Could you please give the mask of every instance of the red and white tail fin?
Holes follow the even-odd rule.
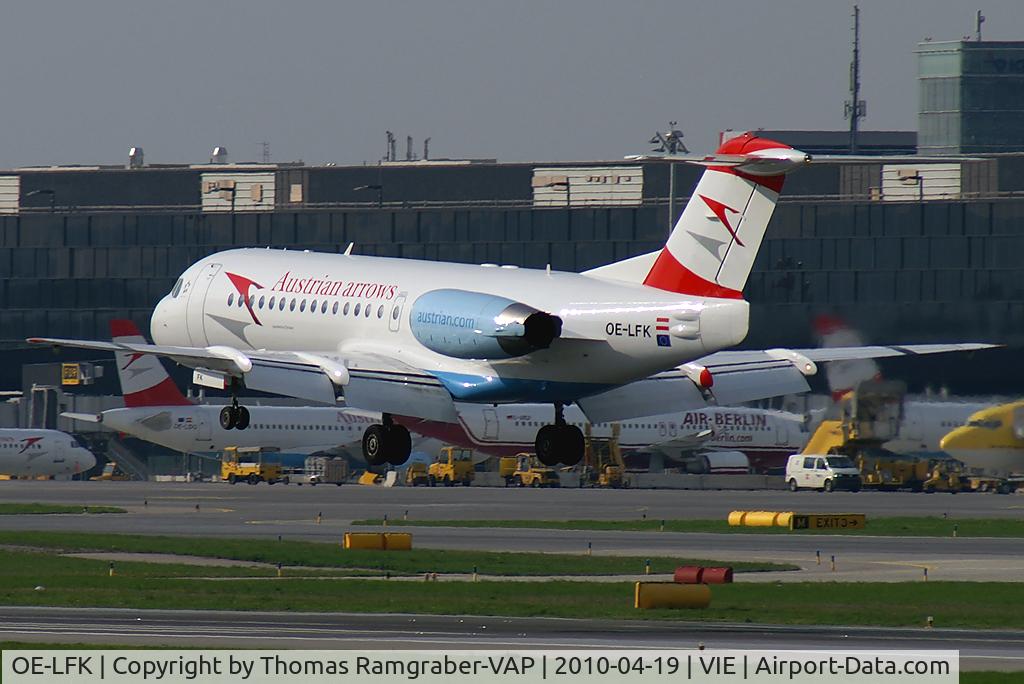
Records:
[[[785,174],[809,161],[809,156],[786,145],[747,133],[725,142],[716,153],[696,162],[708,166],[667,242],[644,280],[645,285],[673,292],[698,296],[740,299],[752,266],[781,191]]]
[[[877,362],[872,359],[852,359],[843,361],[831,361],[824,364],[826,377],[833,400],[837,402],[863,382],[869,380],[880,380],[882,376]],[[843,319],[828,315],[819,315],[814,322],[814,329],[822,348],[863,346],[865,342],[859,331],[850,327]]]
[[[183,394],[168,374],[156,355],[117,351],[114,355],[126,407],[183,406],[192,404]],[[133,322],[128,320],[115,319],[110,322],[112,341],[116,343],[147,344],[147,341]]]

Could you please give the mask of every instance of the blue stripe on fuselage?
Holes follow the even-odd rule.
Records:
[[[466,374],[443,372],[432,372],[456,400],[461,401],[481,403],[498,402],[531,402],[545,403],[556,402],[567,403],[611,389],[614,385],[595,383],[562,382],[492,376],[479,376]]]

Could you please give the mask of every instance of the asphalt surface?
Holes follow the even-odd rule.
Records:
[[[960,650],[962,670],[1024,670],[1024,632],[967,630],[766,626],[667,621],[630,621],[391,614],[331,614],[203,611],[148,611],[121,609],[0,607],[0,639],[35,642],[88,643],[217,648],[241,647],[319,649],[440,648],[523,648],[532,649],[621,648],[698,648],[701,643],[708,649],[771,650],[804,649],[829,651]]]
[[[1024,518],[1024,495],[968,494],[923,494],[883,492],[835,493],[772,491],[624,490],[571,489],[437,488],[388,488],[360,486],[234,485],[211,483],[0,481],[0,501],[83,503],[118,505],[125,507],[140,506],[144,501],[173,509],[201,505],[253,510],[258,507],[266,516],[288,519],[315,515],[318,510],[333,519],[347,520],[388,515],[394,520],[407,510],[416,518],[529,519],[589,519],[684,518],[723,518],[732,510],[802,510],[818,512],[860,512],[876,516],[931,516]]]
[[[1024,518],[1024,497],[983,494],[835,493],[768,491],[588,490],[527,490],[492,488],[417,488],[257,486],[209,483],[49,482],[0,482],[0,501],[122,506],[128,514],[0,516],[0,529],[183,535],[338,541],[353,519],[389,517],[395,531],[406,514],[413,519],[629,519],[723,518],[733,509],[794,510],[812,512],[862,512],[872,516],[909,515],[947,516],[950,520],[979,517]],[[805,648],[815,649],[956,648],[964,655],[963,668],[1024,670],[1024,633],[760,626],[681,623],[373,615],[232,614],[213,612],[151,612],[98,609],[33,609],[0,607],[0,633],[5,639],[129,644],[281,646],[301,648],[380,648],[382,644],[411,647],[691,647],[702,641],[710,648],[764,649]],[[926,567],[931,580],[1024,581],[1024,539],[912,538],[737,534],[697,534],[510,529],[410,527],[416,548],[583,552],[589,541],[595,554],[621,554],[721,560],[762,560],[793,563],[803,568],[798,572],[739,574],[736,581],[921,581]]]
[[[723,517],[734,508],[866,513],[870,516],[895,514],[946,515],[952,520],[963,517],[1024,517],[1024,497],[981,494],[842,493],[630,490],[527,490],[496,488],[382,488],[347,485],[319,487],[230,485],[215,483],[51,482],[0,482],[0,500],[122,506],[129,514],[0,516],[0,529],[210,536],[338,541],[350,527],[351,519],[390,517],[391,529],[412,531],[416,547],[500,551],[583,552],[590,543],[595,554],[643,555],[727,561],[762,560],[797,564],[804,571],[743,576],[743,581],[891,581],[924,580],[925,567],[931,580],[1024,581],[1024,539],[952,538],[630,532],[476,528],[400,527],[405,514],[414,519],[497,519],[650,518]]]

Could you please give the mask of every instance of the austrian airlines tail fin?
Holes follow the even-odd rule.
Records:
[[[645,285],[677,293],[707,297],[740,298],[780,193],[786,173],[810,161],[809,156],[786,145],[747,133],[726,141],[714,155],[690,161],[707,167],[668,240],[644,279]]]
[[[126,408],[160,406],[183,406],[192,404],[182,393],[163,367],[158,357],[152,355],[117,351],[115,357]],[[147,342],[135,324],[128,320],[115,319],[110,322],[112,341],[116,343],[125,343],[146,344]]]

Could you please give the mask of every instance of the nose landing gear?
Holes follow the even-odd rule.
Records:
[[[571,466],[578,464],[584,456],[585,444],[583,434],[578,426],[566,424],[564,417],[564,406],[560,403],[555,403],[555,421],[553,425],[545,425],[538,430],[535,441],[535,450],[538,460],[546,466],[554,466],[560,464]]]
[[[250,425],[250,415],[248,409],[243,406],[239,406],[237,398],[233,396],[232,404],[223,408],[219,415],[219,419],[221,427],[226,430],[235,429],[244,430]]]
[[[362,443],[362,451],[367,463],[373,466],[388,464],[399,466],[403,464],[408,460],[412,447],[410,434],[407,428],[394,422],[390,414],[384,414],[382,423],[369,426],[364,433]]]

